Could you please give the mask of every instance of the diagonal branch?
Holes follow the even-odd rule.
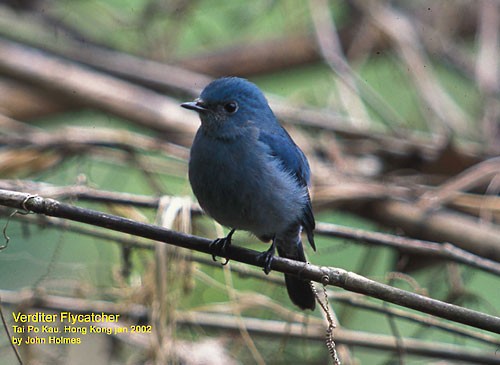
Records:
[[[327,285],[339,286],[347,290],[356,292],[453,321],[500,334],[500,318],[423,296],[383,284],[339,268],[317,266],[283,258],[275,257],[271,265],[272,269],[281,272],[296,275],[309,280]],[[0,189],[0,205],[41,214],[68,219],[163,242],[209,254],[212,254],[209,246],[210,240],[174,231],[168,229],[89,209],[79,207],[29,194]],[[224,256],[229,259],[260,267],[265,265],[259,258],[259,252],[239,247],[231,247]]]
[[[329,223],[317,222],[315,234],[327,237],[334,237],[351,240],[357,243],[389,247],[408,254],[427,255],[436,258],[464,264],[500,276],[500,263],[474,254],[450,243],[440,243],[409,238],[386,233],[382,233],[336,225]],[[160,198],[151,196],[101,190],[82,185],[64,186],[58,186],[50,184],[25,180],[18,180],[0,179],[0,189],[19,191],[28,191],[55,199],[79,199],[88,201],[115,204],[123,204],[138,207],[157,208]],[[191,215],[198,215],[202,213],[201,208],[196,202],[191,205]],[[43,224],[52,224],[57,226],[55,222],[43,221]],[[82,234],[81,227],[72,227]],[[21,216],[20,218],[26,220],[30,217]],[[316,202],[319,196],[315,195]],[[66,224],[65,229],[70,229]],[[161,199],[166,199],[165,195]],[[127,245],[131,245],[130,241]]]
[[[180,144],[188,144],[197,127],[198,123],[194,117],[179,108],[177,101],[147,89],[95,71],[66,60],[40,52],[35,49],[21,46],[0,37],[0,72],[8,76],[21,79],[36,85],[40,85],[58,93],[66,95],[74,100],[82,101],[88,105],[136,122],[151,129],[165,133],[171,133]]]

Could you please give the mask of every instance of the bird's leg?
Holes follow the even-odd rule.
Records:
[[[231,230],[227,236],[222,238],[219,238],[215,240],[210,243],[209,247],[212,252],[212,257],[215,262],[216,260],[216,256],[224,255],[226,253],[227,249],[231,244],[232,237],[233,233],[234,235],[235,229],[231,229]],[[226,257],[226,261],[221,265],[225,265],[230,261]]]
[[[262,260],[264,263],[264,271],[266,275],[270,273],[271,269],[271,264],[275,254],[276,244],[276,239],[277,238],[273,237],[271,247],[267,250],[263,252],[258,255],[258,260]]]

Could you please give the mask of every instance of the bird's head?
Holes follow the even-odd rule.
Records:
[[[231,138],[242,134],[246,129],[269,120],[274,120],[274,116],[264,95],[256,85],[244,79],[235,77],[224,77],[216,80],[207,85],[198,98],[194,101],[181,104],[184,108],[196,111],[199,115],[202,123],[202,128],[208,133],[216,137]]]

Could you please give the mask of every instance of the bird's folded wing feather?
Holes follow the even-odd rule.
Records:
[[[302,151],[298,148],[289,135],[286,130],[281,128],[268,131],[261,130],[259,136],[259,141],[268,147],[271,155],[277,158],[281,163],[283,168],[291,173],[296,178],[298,183],[303,187],[309,187],[310,183],[310,168],[306,158]],[[300,222],[307,234],[309,242],[314,250],[316,249],[314,241],[313,232],[315,224],[310,197],[308,192],[307,199],[307,203],[304,208],[302,217]]]

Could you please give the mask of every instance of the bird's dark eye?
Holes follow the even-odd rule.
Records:
[[[232,102],[227,102],[223,107],[226,112],[230,114],[231,114],[235,113],[238,109],[238,104],[234,101],[230,101]]]

